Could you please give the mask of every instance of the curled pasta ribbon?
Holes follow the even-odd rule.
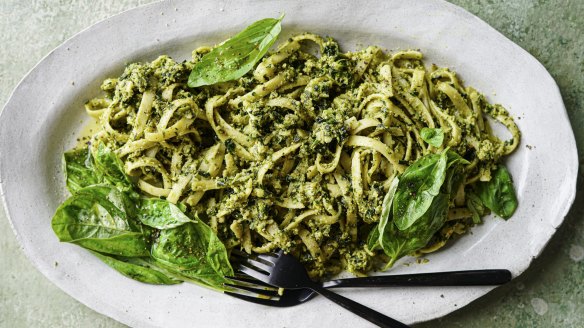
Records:
[[[298,149],[302,145],[301,143],[297,143],[282,149],[272,154],[270,160],[263,164],[258,171],[257,180],[260,185],[263,183],[264,176],[271,167],[280,159],[288,155]]]
[[[321,214],[312,216],[311,219],[317,222],[322,225],[331,225],[337,222],[339,219],[342,212],[340,208],[339,208],[331,215],[323,215]]]
[[[104,98],[96,98],[87,102],[84,106],[87,114],[93,118],[95,119],[99,119],[105,111],[111,104],[111,100]]]
[[[348,146],[363,147],[371,149],[378,152],[386,158],[398,171],[403,172],[405,169],[405,167],[399,163],[399,159],[389,153],[394,153],[385,144],[378,140],[367,137],[359,136],[352,136],[347,139],[345,144]],[[353,160],[353,165],[355,163]]]
[[[313,209],[312,210],[308,210],[304,212],[298,216],[290,223],[284,227],[284,230],[291,230],[296,228],[304,219],[317,214],[319,210]]]
[[[135,124],[134,128],[133,133],[135,137],[139,137],[146,128],[146,123],[151,113],[152,107],[153,102],[155,97],[155,93],[150,89],[142,94],[142,98],[135,120]]]
[[[512,138],[510,143],[504,143],[503,150],[501,151],[501,155],[507,155],[514,151],[517,147],[520,141],[520,131],[513,119],[509,116],[507,112],[503,107],[499,105],[494,105],[497,110],[497,114],[492,114],[493,118],[505,126],[511,134]]]
[[[157,197],[166,197],[170,194],[170,189],[167,189],[154,186],[151,184],[147,182],[142,179],[138,179],[137,185],[139,189],[146,193],[147,194]]]
[[[230,106],[237,107],[240,103],[245,102],[252,102],[256,100],[269,94],[283,85],[286,81],[286,73],[281,73],[269,80],[264,83],[257,86],[255,88],[244,95],[234,99],[229,102]]]
[[[130,141],[120,148],[116,150],[116,152],[119,157],[123,157],[131,153],[138,153],[145,150],[149,149],[155,146],[156,142],[151,141],[144,139],[140,139],[135,141]]]
[[[177,203],[184,190],[193,177],[191,176],[181,176],[178,180],[173,186],[167,197],[167,200],[172,203]],[[205,190],[212,189],[210,188],[206,188],[208,189],[203,189]],[[197,189],[191,188],[195,191]]]
[[[300,202],[295,201],[288,198],[285,198],[281,200],[276,200],[274,203],[278,206],[283,208],[294,209],[300,209],[305,208],[305,205]]]
[[[171,101],[173,98],[174,90],[182,84],[179,83],[174,83],[170,85],[163,90],[161,95],[163,99],[167,101]]]
[[[112,136],[117,140],[121,142],[127,142],[130,136],[126,133],[123,133],[116,130],[111,126],[111,122],[114,118],[112,118],[114,107],[111,105],[104,109],[102,115],[100,116],[102,124],[104,131]]]
[[[397,52],[391,56],[391,60],[392,62],[396,62],[398,60],[403,60],[401,59],[410,60],[422,60],[423,56],[421,52],[413,50],[407,50],[405,51],[401,51]]]
[[[276,69],[276,65],[288,58],[291,54],[295,52],[300,48],[300,44],[297,40],[293,40],[282,45],[275,54],[272,55],[260,62],[256,68],[253,74],[258,81],[265,82],[266,78],[272,78],[275,74]]]
[[[135,169],[149,167],[153,169],[158,173],[159,173],[162,178],[163,185],[166,189],[170,188],[172,183],[170,175],[164,167],[157,159],[149,157],[143,157],[131,162],[125,162],[125,170],[128,175],[133,175],[132,173]]]
[[[322,262],[322,252],[318,244],[318,243],[311,233],[306,229],[300,229],[298,233],[298,235],[306,246],[308,250],[313,257],[318,259]]]
[[[324,174],[329,173],[334,171],[338,164],[341,156],[342,146],[344,145],[340,144],[342,145],[337,145],[335,152],[334,158],[333,159],[330,163],[326,163],[326,164],[321,163],[322,159],[322,154],[317,154],[316,161],[316,167],[321,174]]]
[[[437,83],[437,89],[441,91],[448,96],[454,105],[457,110],[456,112],[460,114],[465,120],[472,120],[471,123],[474,123],[472,119],[474,117],[468,105],[457,90],[449,84],[445,83]]]
[[[145,140],[153,142],[161,142],[173,138],[177,136],[181,136],[185,134],[190,132],[189,127],[193,122],[195,120],[191,119],[182,118],[170,127],[160,131],[154,132],[146,132],[144,136]]]

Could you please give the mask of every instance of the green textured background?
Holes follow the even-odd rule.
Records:
[[[430,327],[584,327],[584,183],[583,179],[584,127],[584,0],[515,0],[511,1],[493,0],[454,0],[450,2],[465,8],[485,21],[536,57],[547,68],[560,87],[576,136],[580,157],[579,191],[574,206],[565,221],[542,254],[525,273],[508,285],[499,288],[468,306],[443,318],[418,326]],[[4,105],[16,84],[42,57],[72,35],[98,21],[120,12],[152,1],[129,0],[83,1],[49,0],[0,0],[0,106]],[[44,278],[27,260],[17,244],[5,214],[0,207],[0,327],[124,327],[115,321],[97,313],[74,300]]]

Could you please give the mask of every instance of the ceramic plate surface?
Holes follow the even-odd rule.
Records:
[[[47,55],[19,84],[0,116],[0,168],[1,196],[18,239],[25,253],[41,272],[64,291],[93,309],[131,326],[148,327],[194,327],[199,326],[230,327],[286,326],[311,327],[362,327],[368,323],[321,297],[297,307],[282,309],[264,307],[245,302],[190,284],[170,286],[150,286],[124,277],[78,246],[58,242],[50,226],[50,220],[57,206],[67,197],[61,170],[61,153],[75,145],[76,136],[87,118],[83,109],[84,102],[97,95],[102,79],[120,75],[126,62],[154,60],[159,54],[168,54],[177,59],[186,59],[195,47],[219,42],[258,19],[286,13],[281,40],[293,33],[305,31],[334,36],[346,51],[369,45],[379,45],[389,50],[418,48],[426,55],[426,62],[453,68],[467,84],[483,92],[490,101],[503,104],[516,118],[523,135],[521,145],[506,163],[514,178],[520,206],[510,221],[487,217],[485,223],[439,252],[429,256],[427,264],[397,265],[391,273],[405,273],[488,268],[507,268],[518,276],[541,251],[562,221],[574,199],[578,164],[575,141],[557,85],[540,63],[529,54],[479,19],[457,7],[441,1],[222,1],[205,0],[163,2],[133,9],[99,23],[78,34]],[[440,317],[465,305],[488,292],[491,287],[466,287],[462,288],[398,288],[343,290],[343,294],[406,323],[418,322]]]

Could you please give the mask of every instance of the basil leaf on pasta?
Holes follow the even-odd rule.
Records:
[[[382,245],[382,238],[388,224],[392,224],[392,206],[399,184],[399,179],[396,177],[391,183],[388,191],[384,198],[383,203],[382,210],[380,218],[378,227],[379,233],[378,238],[379,236],[379,244]]]
[[[433,200],[438,194],[446,176],[447,162],[448,158],[446,150],[440,154],[434,154],[423,157],[407,168],[401,176],[400,180],[393,204],[393,213],[396,226],[401,230],[405,230],[413,224],[428,210]]]
[[[255,22],[239,33],[221,44],[203,56],[201,60],[193,67],[188,80],[188,87],[196,87],[215,84],[236,79],[247,73],[266,53],[276,40],[281,30],[281,22],[283,16],[277,19],[269,18],[260,20]]]
[[[449,195],[440,192],[432,201],[428,209],[416,222],[404,229],[398,229],[396,225],[392,222],[387,225],[380,237],[381,243],[381,247],[386,255],[390,257],[390,260],[386,266],[387,269],[392,266],[396,260],[421,248],[427,245],[432,237],[443,225],[447,218]]]
[[[370,251],[374,251],[380,248],[379,239],[380,237],[379,226],[377,223],[370,231],[367,240],[367,247]]]
[[[473,223],[477,224],[481,223],[481,217],[489,212],[481,200],[476,194],[472,192],[468,192],[466,195],[466,204],[467,208],[471,211]]]
[[[518,203],[515,193],[513,183],[510,174],[504,165],[499,164],[490,181],[478,183],[476,189],[477,194],[484,205],[498,215],[504,219],[510,218],[516,210]]]
[[[425,128],[421,129],[420,134],[421,138],[427,143],[437,148],[441,147],[443,143],[444,137],[444,133],[442,129],[438,128]]]

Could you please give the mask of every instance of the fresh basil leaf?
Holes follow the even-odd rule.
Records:
[[[227,251],[225,247],[209,226],[197,219],[193,222],[186,223],[178,227],[169,229],[161,230],[152,247],[151,255],[157,262],[167,269],[191,281],[199,283],[217,289],[224,290],[223,283],[228,280],[224,277],[233,275],[233,270],[230,264]]]
[[[184,214],[178,206],[162,199],[152,198],[148,199],[142,199],[137,215],[139,220],[146,225],[160,230],[174,228],[182,225],[188,222],[193,222],[190,218]]]
[[[444,133],[442,129],[438,128],[422,128],[421,132],[420,130],[420,135],[423,140],[427,143],[437,148],[441,147],[443,143],[444,137]]]
[[[391,224],[392,215],[392,207],[393,201],[395,197],[400,180],[396,176],[392,181],[384,198],[382,205],[382,210],[379,222],[378,228],[379,234],[378,232],[379,243],[381,246],[381,240],[383,233],[386,229],[387,223]]]
[[[88,186],[98,184],[100,181],[99,177],[95,174],[93,167],[91,155],[87,148],[75,149],[64,153],[63,158],[63,165],[67,189],[73,194],[78,190]]]
[[[367,240],[367,248],[371,251],[373,251],[381,247],[379,241],[380,237],[379,228],[379,224],[377,224],[373,226],[373,227],[370,231]]]
[[[396,176],[392,181],[388,189],[388,191],[385,195],[382,204],[382,209],[379,222],[370,232],[368,236],[367,243],[368,249],[372,251],[377,249],[381,247],[382,234],[386,229],[387,224],[391,221],[392,215],[392,202],[396,192],[399,180]]]
[[[449,201],[465,178],[461,171],[463,164],[469,164],[466,160],[454,152],[447,149],[440,154],[426,156],[417,161],[411,166],[397,179],[393,181],[383,205],[382,214],[378,227],[379,231],[375,234],[380,239],[375,243],[370,239],[375,236],[371,233],[368,245],[379,247],[391,258],[386,267],[391,267],[396,260],[427,245],[431,238],[443,225],[447,219]],[[407,225],[402,224],[405,216],[399,217],[400,211],[398,202],[406,202],[400,206],[418,211],[419,216],[414,220],[409,220]],[[430,202],[427,207],[420,206],[424,202]],[[392,209],[389,213],[384,211],[388,206]],[[391,192],[395,193],[391,201]]]
[[[476,193],[484,205],[500,217],[507,219],[511,217],[515,211],[518,205],[511,176],[505,166],[499,163],[497,170],[492,173],[492,177],[490,181],[477,183],[476,188]]]
[[[448,149],[444,151],[447,153],[448,163],[447,168],[449,168],[455,165],[463,164],[467,165],[471,163],[469,161],[465,159],[457,153],[449,149]]]
[[[202,57],[202,58],[193,68],[189,77],[188,82],[188,87],[196,87],[234,80],[246,74],[266,53],[276,40],[281,30],[281,21],[283,16],[277,19],[269,18],[260,20],[255,22],[239,33],[221,44]]]
[[[149,248],[140,224],[134,220],[136,208],[134,204],[128,196],[113,186],[105,185],[94,185],[79,190],[58,208],[52,220],[52,228],[60,241],[73,243],[88,249],[108,254],[119,255],[127,257],[149,256]]]
[[[124,275],[132,279],[145,283],[160,285],[171,285],[181,283],[182,281],[176,278],[168,271],[156,265],[156,263],[150,258],[129,258],[110,256],[93,251],[91,251],[92,253],[106,264]]]
[[[470,164],[467,160],[463,158],[455,152],[448,150],[447,152],[448,160],[446,176],[443,185],[441,189],[443,193],[449,194],[453,198],[464,180],[465,176],[462,171],[462,164]]]
[[[433,154],[422,157],[413,164],[407,168],[401,176],[393,202],[393,215],[395,225],[401,230],[405,230],[413,224],[423,215],[427,212],[435,196],[437,196],[446,177],[446,172],[448,161],[447,150],[439,154]]]
[[[132,183],[124,171],[122,162],[108,147],[103,144],[98,144],[97,151],[93,154],[94,162],[94,170],[103,182],[114,185],[125,191],[132,190]]]
[[[405,229],[401,230],[392,222],[388,223],[380,237],[380,244],[385,254],[391,258],[386,267],[387,268],[391,267],[398,259],[419,249],[427,245],[432,237],[443,225],[447,219],[449,199],[449,194],[440,193],[434,197],[428,210],[416,222]]]
[[[481,223],[481,219],[488,211],[481,200],[477,195],[470,191],[466,192],[466,204],[467,208],[471,211],[473,223],[477,224]]]

